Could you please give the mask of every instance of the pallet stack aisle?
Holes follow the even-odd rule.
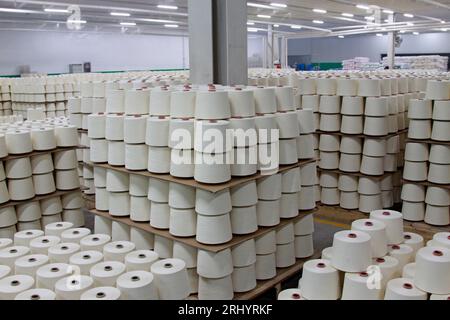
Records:
[[[405,159],[405,168],[403,174],[403,188],[402,192],[403,208],[404,219],[413,222],[423,222],[435,226],[448,226],[450,222],[450,142],[450,102],[449,83],[443,79],[430,81],[428,83],[425,99],[413,101],[409,114],[411,126],[407,141]]]
[[[448,77],[447,73],[407,71],[396,72],[384,71],[354,74],[325,72],[291,74],[281,71],[271,71],[270,78],[283,77],[285,82],[289,77],[291,83],[303,84],[307,89],[298,88],[298,92],[317,93],[317,85],[312,81],[321,75],[329,84],[332,78],[337,78],[336,90],[352,90],[355,95],[359,90],[352,85],[352,79],[364,78],[368,74],[384,80],[382,87],[385,93],[388,89],[386,83],[402,83],[400,92],[409,92],[388,96],[388,109],[392,114],[386,118],[387,132],[384,136],[374,135],[366,136],[364,132],[367,122],[360,122],[365,113],[368,99],[374,101],[378,98],[343,97],[342,102],[346,100],[346,107],[341,103],[340,114],[324,113],[328,125],[322,125],[323,131],[316,132],[322,139],[317,139],[314,148],[322,149],[320,153],[326,156],[324,160],[320,159],[319,166],[321,188],[319,209],[315,216],[317,222],[348,228],[354,220],[361,219],[371,211],[380,208],[396,208],[401,211],[401,204],[403,200],[405,219],[404,223],[406,231],[419,233],[429,240],[435,233],[447,231],[445,227],[449,212],[446,206],[448,198],[448,182],[437,183],[430,191],[440,198],[429,199],[433,204],[428,209],[444,220],[433,225],[424,223],[426,187],[418,187],[417,184],[430,185],[427,181],[415,182],[413,186],[403,178],[404,157],[407,142],[421,142],[421,148],[410,146],[406,162],[408,167],[415,161],[408,161],[410,153],[417,155],[422,162],[428,160],[428,148],[424,147],[424,143],[439,143],[442,147],[434,147],[435,152],[441,154],[434,167],[445,167],[446,141],[430,140],[432,132],[432,102],[423,100],[426,96],[428,83],[436,81],[441,88],[438,105],[439,110],[449,110],[443,98],[448,92]],[[408,137],[408,129],[411,116],[408,109],[410,104],[418,112],[420,121],[413,121],[412,136],[418,131],[429,135],[428,139],[415,141]],[[300,106],[315,109],[316,125],[320,125],[320,97],[308,94],[305,100],[306,104],[302,104],[303,99],[300,94]],[[365,165],[365,173],[361,172],[363,158],[370,159],[375,155],[385,157],[383,162],[378,160],[379,165]],[[437,128],[443,132],[446,124],[445,117],[441,113]],[[424,162],[420,171],[421,179],[427,180],[428,170]],[[336,121],[334,130],[330,130],[332,124],[328,118],[333,117],[340,118],[340,128]],[[360,208],[361,198],[367,200],[376,199],[371,205]],[[400,111],[397,115],[398,132],[395,132],[394,114],[395,104]],[[351,109],[360,105],[358,114],[344,115]],[[260,81],[269,75],[265,71],[254,77]],[[353,99],[365,99],[365,104],[348,103]],[[344,123],[345,117],[357,120],[358,126],[353,126],[355,121]],[[412,189],[408,198],[403,189]],[[379,112],[371,102],[371,112]],[[374,175],[372,170],[378,170],[378,175]],[[341,147],[349,151],[342,153]],[[384,130],[385,124],[378,127]],[[415,170],[407,169],[411,174]],[[336,104],[335,112],[339,111]],[[445,180],[445,173],[441,178]]]
[[[166,73],[148,72],[126,72],[128,73],[106,74],[96,74],[78,75],[76,85],[78,92],[68,100],[68,115],[70,122],[78,128],[81,148],[77,153],[77,158],[79,162],[79,171],[80,183],[87,189],[84,191],[85,199],[89,202],[95,194],[95,190],[92,163],[90,159],[90,138],[88,135],[88,116],[92,114],[105,114],[106,110],[106,98],[110,90],[139,89],[145,87],[150,87],[169,84],[170,85],[181,84],[186,82],[186,76],[185,72],[170,72]]]
[[[293,102],[293,87],[261,89],[256,95],[253,88],[230,88],[218,86],[196,87],[186,85],[157,87],[152,89],[113,89],[106,99],[106,113],[88,115],[88,135],[90,139],[90,160],[94,166],[95,209],[89,211],[96,215],[95,232],[111,234],[113,240],[129,240],[146,249],[152,249],[162,258],[183,258],[187,263],[189,274],[193,283],[192,292],[199,299],[223,299],[256,297],[298,271],[307,257],[314,255],[312,235],[314,230],[312,217],[315,207],[313,182],[317,180],[314,158],[298,160],[297,140],[300,136],[298,115]],[[215,127],[224,134],[228,128],[250,129],[275,128],[280,127],[281,119],[289,126],[281,131],[280,138],[261,133],[257,141],[246,140],[243,146],[228,147],[224,144],[215,145],[215,153],[208,153],[207,142],[193,136],[179,145],[173,133],[180,128],[199,133],[200,124]],[[267,150],[280,152],[279,164],[263,163],[262,158]],[[233,160],[233,155],[246,161],[230,164],[220,162],[222,156]],[[217,159],[210,164],[194,161],[194,156]],[[122,125],[108,126],[110,119],[123,123],[123,131],[117,131]],[[215,267],[218,263],[227,266],[220,271]],[[255,117],[255,109],[266,114]],[[248,162],[255,154],[255,160],[261,157],[259,162]],[[277,99],[276,90],[283,91]]]
[[[20,78],[15,78],[11,79],[10,87],[11,103],[12,111],[14,115],[21,115],[25,120],[29,117],[33,120],[43,120],[43,118],[50,118],[67,116],[67,101],[69,97],[73,96],[76,91],[75,84],[75,76],[71,75],[63,75],[59,76],[35,76]]]
[[[380,79],[374,77],[363,79],[337,79],[334,85],[330,83],[335,79],[318,79],[319,91],[330,95],[320,95],[317,106],[320,115],[319,132],[321,202],[325,205],[339,206],[343,208],[368,213],[378,208],[391,208],[394,204],[399,202],[401,179],[400,171],[402,166],[407,126],[405,119],[410,99],[418,95],[413,87],[408,91],[408,81],[406,77],[398,78],[394,77]],[[370,84],[373,88],[367,89]]]
[[[429,241],[417,233],[405,232],[403,225],[403,217],[400,212],[385,210],[375,210],[370,213],[369,217],[358,219],[352,222],[350,230],[337,231],[333,237],[333,245],[323,250],[320,259],[310,260],[304,264],[301,278],[298,283],[298,287],[283,291],[278,295],[278,300],[448,300],[450,296],[450,283],[448,279],[450,235],[448,231],[434,234]]]
[[[76,155],[75,151],[78,146],[78,139],[75,127],[71,126],[65,121],[59,118],[40,122],[16,121],[14,116],[14,122],[1,124],[0,143],[0,238],[13,238],[15,231],[42,229],[48,224],[61,221],[70,221],[76,226],[84,226],[84,216],[82,212],[83,203],[81,197],[80,187],[76,170]]]
[[[11,93],[10,84],[10,80],[6,78],[4,79],[0,79],[0,117],[3,116],[9,116],[12,114]]]

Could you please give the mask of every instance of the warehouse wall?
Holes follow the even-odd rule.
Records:
[[[264,63],[265,56],[264,49],[264,37],[262,36],[249,36],[248,39],[248,62],[249,68],[262,68]]]
[[[387,36],[379,37],[372,35],[363,35],[359,36],[350,36],[343,39],[335,38],[293,39],[289,40],[289,55],[311,55],[311,62],[337,62],[357,56],[362,56],[369,57],[371,61],[379,61],[381,53],[387,53]],[[403,42],[400,48],[396,48],[396,53],[446,53],[450,52],[450,33],[440,33],[430,33],[418,35],[419,36],[402,34]]]
[[[186,37],[178,36],[163,36],[119,34],[108,34],[52,32],[0,31],[0,58],[0,75],[11,74],[17,74],[19,65],[30,65],[32,72],[53,73],[59,73],[68,72],[69,64],[76,63],[91,62],[93,71],[124,70],[136,70],[185,68],[189,66],[188,42]]]

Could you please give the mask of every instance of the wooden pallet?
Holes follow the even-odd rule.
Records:
[[[132,174],[153,178],[169,182],[172,182],[208,191],[215,193],[253,181],[269,176],[259,173],[250,176],[240,177],[234,177],[228,182],[217,184],[207,184],[198,182],[191,178],[186,179],[174,177],[169,174],[154,174],[146,170],[138,171],[132,171],[120,166],[113,166],[106,164],[95,163],[94,166],[117,171]],[[284,165],[279,167],[278,172],[279,173],[285,172],[291,169],[297,168],[317,161],[316,159],[310,159],[306,160],[302,160],[292,165]]]
[[[11,201],[1,204],[0,205],[0,209],[8,207],[15,206],[32,202],[51,198],[65,195],[71,193],[76,192],[80,192],[79,188],[75,189],[62,191],[58,190],[52,193],[45,195],[39,195],[34,197],[30,199],[18,201]]]
[[[266,234],[272,231],[277,230],[290,223],[294,223],[315,212],[315,210],[301,212],[297,217],[289,219],[281,219],[280,224],[272,227],[259,227],[257,231],[251,234],[243,235],[233,235],[233,239],[228,242],[223,244],[213,245],[203,244],[196,241],[195,237],[177,237],[170,234],[168,230],[157,229],[153,227],[147,222],[142,223],[133,221],[128,217],[113,217],[107,212],[98,211],[95,208],[88,211],[95,215],[101,216],[117,222],[123,223],[131,227],[134,227],[150,233],[156,235],[172,240],[180,242],[195,248],[212,252],[219,252],[225,250],[249,240]]]
[[[419,139],[408,138],[407,137],[406,142],[420,143],[433,144],[447,145],[450,145],[450,141],[440,141],[428,139]]]
[[[384,179],[385,177],[393,175],[396,172],[386,172],[382,175],[372,175],[364,174],[360,172],[350,172],[342,171],[338,169],[327,169],[317,168],[318,173],[319,172],[330,173],[334,173],[340,175],[346,175],[360,177],[365,177],[373,179],[380,180]]]
[[[72,147],[59,147],[51,150],[41,151],[33,151],[29,153],[12,155],[12,154],[9,155],[0,159],[0,161],[6,161],[14,159],[25,158],[34,156],[38,155],[49,154],[66,151],[73,150],[81,148],[84,148],[81,146],[76,146]]]
[[[315,131],[315,134],[326,135],[345,136],[350,137],[361,138],[380,139],[386,139],[397,136],[401,134],[409,132],[408,131],[408,129],[404,129],[395,133],[389,133],[388,135],[378,136],[371,136],[363,134],[348,134],[340,132],[331,132],[323,131],[319,130]]]
[[[234,300],[252,300],[256,299],[269,290],[275,287],[276,293],[276,297],[282,290],[282,284],[297,274],[302,270],[304,263],[312,259],[316,259],[320,258],[321,254],[320,252],[316,252],[313,256],[308,258],[302,259],[297,259],[295,264],[293,266],[286,268],[281,268],[277,269],[277,275],[273,278],[268,280],[262,281],[257,281],[257,285],[255,289],[245,293],[235,293]]]
[[[353,221],[360,219],[368,218],[368,214],[366,214],[356,210],[348,210],[335,206],[328,206],[320,205],[317,212],[314,214],[316,222],[325,224],[329,224],[346,229],[350,228]],[[417,233],[423,236],[425,240],[430,240],[436,232],[448,232],[449,227],[442,227],[432,226],[422,222],[414,222],[404,221],[404,227],[405,231],[410,232]]]
[[[439,184],[427,181],[413,181],[402,179],[402,183],[405,184],[413,184],[422,185],[428,187],[437,187],[450,190],[450,184]]]
[[[291,219],[282,219],[279,225],[267,228],[260,228],[253,234],[242,236],[233,236],[232,240],[226,244],[214,246],[200,244],[193,238],[181,238],[172,236],[167,230],[160,230],[153,228],[147,223],[139,223],[131,221],[128,217],[124,218],[112,217],[106,212],[102,212],[88,207],[88,211],[93,214],[109,218],[110,220],[121,222],[134,227],[153,233],[150,230],[156,231],[156,234],[178,241],[186,243],[200,249],[216,252],[226,249],[238,244],[280,228],[289,223],[295,222],[310,214],[315,213],[317,209],[305,212],[300,212],[299,216]],[[277,297],[281,289],[282,284],[298,273],[303,267],[304,263],[312,259],[320,258],[321,253],[318,251],[311,257],[296,260],[296,262],[293,266],[285,268],[278,268],[276,276],[270,280],[257,281],[257,286],[252,290],[248,292],[234,294],[234,300],[254,300],[273,288],[275,288]],[[95,196],[82,195],[87,205],[95,207]],[[192,300],[198,300],[197,295],[192,295],[187,299]]]
[[[278,268],[277,273],[275,277],[269,280],[257,281],[257,286],[250,291],[243,293],[234,293],[234,297],[233,300],[253,300],[257,299],[265,293],[271,289],[275,289],[275,299],[282,290],[283,283],[289,280],[296,275],[302,270],[304,263],[310,260],[320,258],[321,254],[320,252],[315,252],[313,256],[307,258],[301,259],[297,259],[295,264],[293,266],[285,268]],[[188,300],[198,300],[198,297],[195,293],[188,298]]]

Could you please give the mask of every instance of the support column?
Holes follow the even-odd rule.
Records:
[[[188,0],[189,32],[189,51],[190,79],[195,84],[206,84],[213,83],[214,79],[214,61],[213,57],[214,53],[213,46],[213,4],[212,0]]]
[[[395,61],[395,32],[388,32],[388,45],[387,56],[388,66],[390,70],[394,69]],[[394,22],[394,15],[390,14],[388,18],[390,24]]]
[[[247,47],[248,43],[247,26],[247,0],[215,0],[216,4],[215,11],[215,30],[214,34],[215,38],[215,63],[216,71],[214,79],[216,83],[227,85],[247,84],[248,80],[248,51]]]
[[[266,49],[267,63],[265,67],[268,68],[273,68],[274,58],[274,40],[273,27],[272,25],[268,25],[267,44]]]
[[[246,0],[189,0],[189,42],[191,78],[193,83],[198,84],[216,83],[226,85],[247,84],[248,79],[247,26],[247,9]]]
[[[287,68],[288,66],[288,38],[284,37],[281,37],[281,44],[280,61],[282,68]]]

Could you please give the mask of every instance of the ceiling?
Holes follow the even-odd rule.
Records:
[[[249,8],[249,21],[256,23],[249,28],[258,28],[267,29],[264,25],[268,22],[277,26],[274,30],[288,33],[288,37],[306,37],[343,36],[365,33],[381,33],[389,31],[416,32],[445,32],[450,31],[450,0],[300,0],[257,0],[248,2]],[[286,8],[273,8],[274,1],[287,5]],[[257,17],[259,15],[269,15],[271,19]],[[293,30],[293,25],[298,27]]]
[[[347,36],[364,33],[384,33],[388,31],[417,32],[450,32],[450,0],[279,0],[248,0],[248,10],[249,32],[263,34],[271,27],[275,32],[291,37]],[[152,34],[187,34],[187,0],[43,0],[0,0],[0,30],[67,31],[69,27],[65,24],[71,13],[65,12],[46,12],[45,9],[58,9],[67,10],[69,5],[74,4],[80,6],[81,16],[70,19],[86,21],[86,23],[76,23],[84,32],[114,32]],[[110,12],[127,13],[130,16],[112,16]],[[161,8],[157,5],[174,6],[178,8]],[[408,13],[414,16],[403,16]],[[312,11],[319,8],[319,12]]]

